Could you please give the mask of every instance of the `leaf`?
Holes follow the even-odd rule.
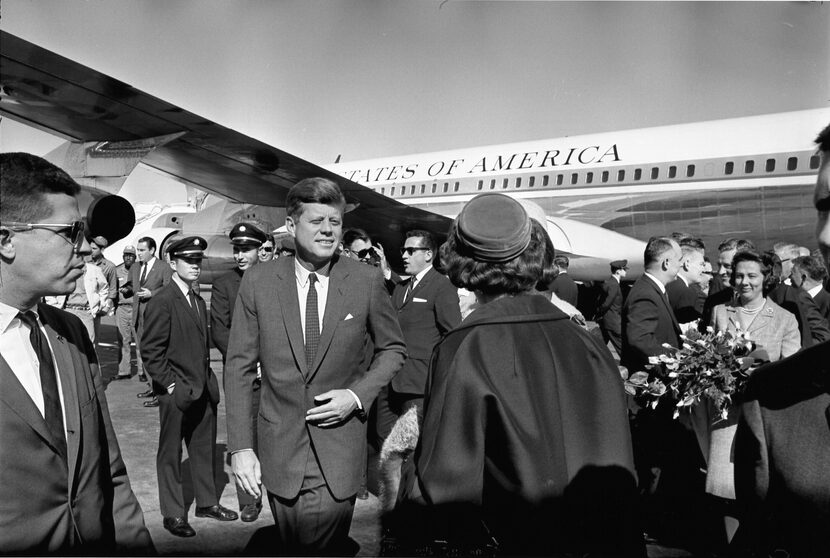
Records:
[[[649,374],[643,371],[640,371],[630,375],[628,379],[628,383],[639,386],[645,386],[648,384]]]

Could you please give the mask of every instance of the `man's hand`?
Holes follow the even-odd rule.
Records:
[[[380,267],[385,276],[391,269],[386,258],[382,245],[378,243],[374,243],[374,247],[380,259]]]
[[[257,498],[261,497],[261,474],[260,463],[253,450],[247,449],[232,454],[231,461],[232,471],[237,482],[243,489],[248,494]]]
[[[328,392],[315,396],[314,400],[319,405],[308,410],[306,414],[306,421],[316,426],[323,428],[336,426],[349,418],[358,406],[354,396],[348,390],[342,389],[328,391]]]
[[[144,300],[148,299],[152,297],[152,293],[149,289],[145,288],[142,287],[137,293],[137,297],[138,296],[140,300]]]

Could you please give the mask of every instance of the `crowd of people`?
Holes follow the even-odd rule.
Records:
[[[392,271],[383,248],[360,229],[342,230],[346,200],[336,183],[319,177],[301,180],[286,199],[286,237],[276,238],[254,222],[237,223],[229,233],[236,268],[213,281],[209,308],[198,289],[207,242],[197,235],[176,239],[162,254],[149,236],[124,249],[124,262],[117,266],[102,256],[107,238],[87,238],[78,207],[79,186],[63,171],[32,154],[2,154],[0,226],[0,553],[154,553],[153,544],[132,489],[110,419],[95,344],[100,316],[114,313],[123,344],[116,381],[132,377],[130,341],[134,339],[139,378],[149,384],[142,404],[159,409],[160,429],[156,465],[163,527],[175,536],[193,537],[182,487],[182,443],[187,447],[197,518],[255,521],[266,502],[277,525],[268,551],[280,555],[341,555],[354,553],[348,537],[356,499],[365,495],[371,467],[382,468],[383,553],[399,555],[645,555],[647,542],[679,546],[697,554],[821,556],[830,553],[830,305],[827,276],[830,234],[830,126],[816,140],[823,157],[813,201],[818,212],[817,251],[781,242],[762,252],[748,239],[723,239],[714,270],[699,239],[680,233],[649,239],[644,252],[644,274],[626,289],[627,260],[611,261],[608,280],[597,286],[593,330],[580,311],[586,291],[568,275],[569,258],[555,252],[539,208],[498,193],[480,194],[463,207],[441,246],[427,230],[409,230],[401,247],[403,277]],[[668,396],[652,407],[624,393],[623,380],[672,347],[680,347],[690,328],[743,334],[752,339],[756,364],[746,388],[721,417],[705,399],[673,419],[676,402]],[[215,486],[217,406],[224,396],[231,467],[237,487],[239,513],[219,504]],[[209,361],[213,345],[222,353],[221,384]],[[380,450],[380,465],[367,461],[367,443]]]

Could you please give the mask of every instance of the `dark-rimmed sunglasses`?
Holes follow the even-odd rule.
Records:
[[[73,245],[73,249],[75,253],[79,253],[84,242],[85,223],[82,219],[69,224],[45,223],[32,223],[8,222],[3,224],[16,232],[20,232],[29,231],[37,229],[44,229],[59,235]]]
[[[412,256],[416,251],[426,251],[430,250],[430,248],[422,247],[405,247],[400,249],[401,256],[406,255]]]

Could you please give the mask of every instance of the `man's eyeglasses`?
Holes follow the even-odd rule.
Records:
[[[405,255],[406,254],[410,256],[411,256],[417,251],[425,251],[430,250],[430,248],[422,247],[406,247],[400,249],[401,256]]]
[[[270,247],[262,246],[259,248],[263,251],[268,252],[272,252],[274,251],[274,247]]]
[[[76,253],[80,252],[82,246],[85,238],[85,223],[81,219],[72,223],[66,224],[44,223],[31,223],[9,222],[3,224],[15,232],[20,232],[29,231],[37,229],[44,229],[57,234],[72,244],[73,248]]]

